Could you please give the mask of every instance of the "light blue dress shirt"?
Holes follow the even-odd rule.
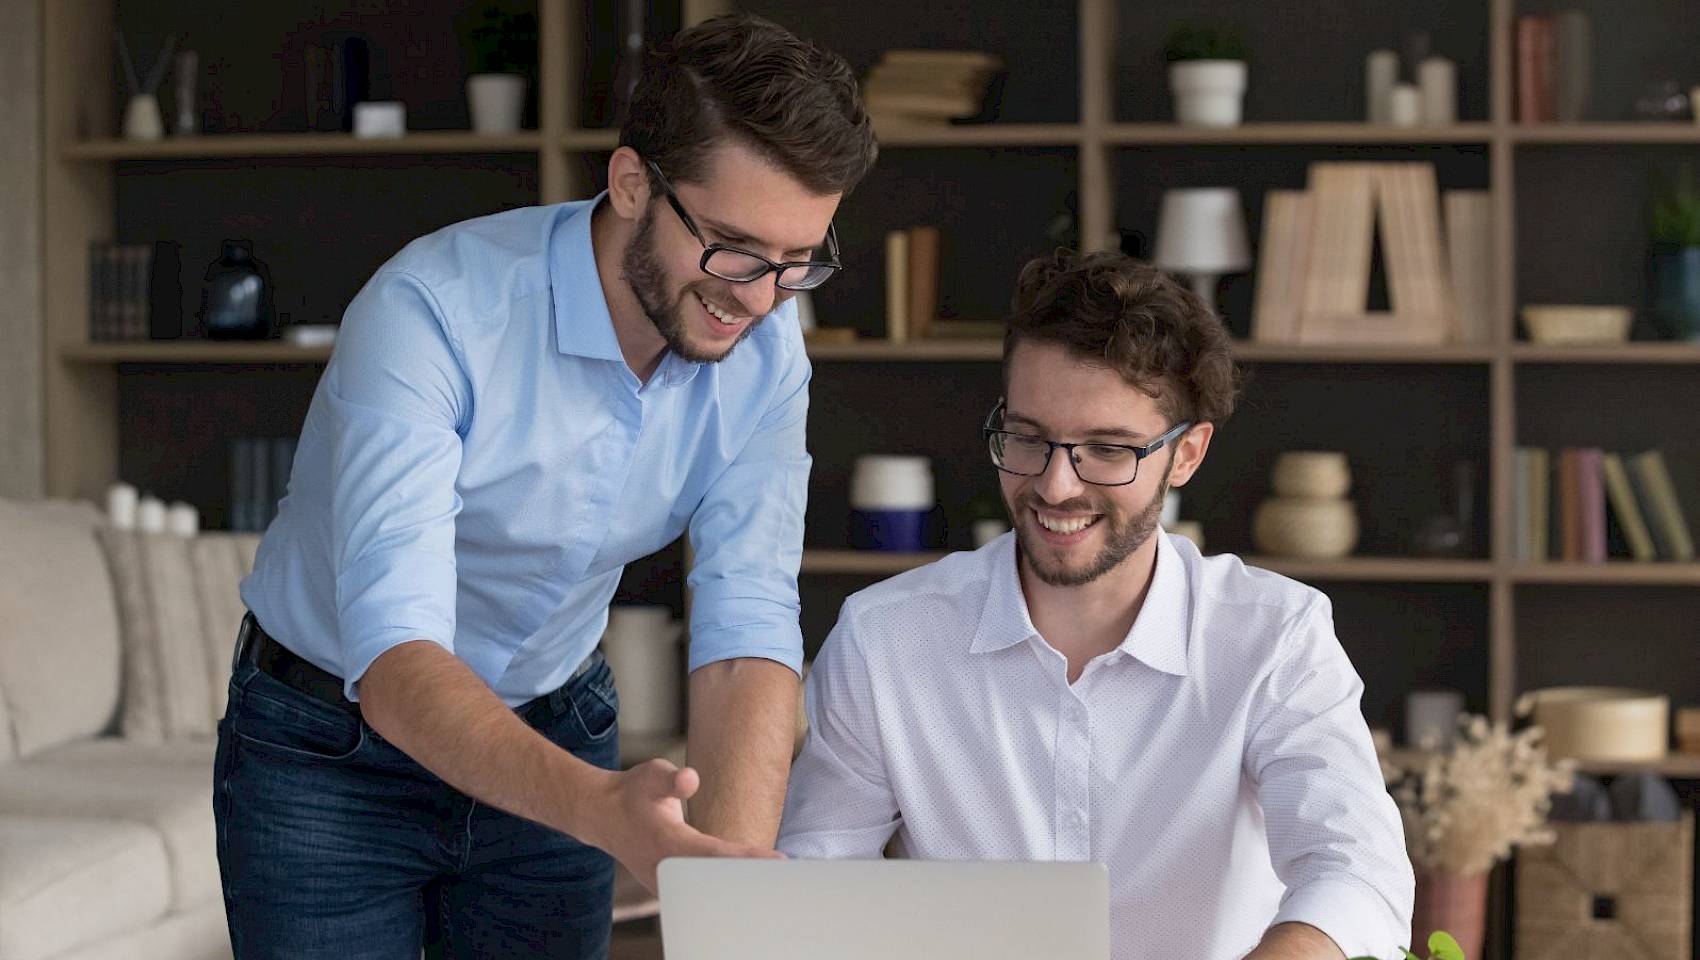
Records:
[[[303,658],[344,679],[347,697],[373,661],[391,646],[417,639],[435,641],[462,659],[511,706],[559,687],[599,642],[623,566],[670,543],[688,528],[693,549],[689,668],[725,659],[757,656],[801,668],[797,583],[808,472],[805,427],[810,369],[791,302],[771,314],[720,364],[693,364],[669,352],[648,382],[640,382],[622,357],[597,272],[589,228],[598,199],[521,209],[456,224],[415,241],[382,266],[351,303],[303,428],[287,494],[240,593],[266,631]]]

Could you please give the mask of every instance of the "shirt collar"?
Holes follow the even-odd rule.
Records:
[[[605,191],[579,207],[556,226],[553,241],[553,302],[556,319],[557,349],[562,354],[625,363],[602,288],[593,248],[591,227],[594,214],[606,196]],[[685,360],[668,350],[652,379],[659,379],[669,387],[690,383],[703,365]]]
[[[1169,535],[1158,529],[1155,570],[1149,590],[1132,628],[1116,652],[1136,659],[1157,670],[1176,676],[1187,676],[1187,650],[1190,625],[1190,593],[1184,559],[1169,540]],[[970,649],[971,654],[998,651],[1039,636],[1031,620],[1017,570],[1015,534],[1011,531],[987,546],[992,553],[992,565],[988,577],[988,591]]]

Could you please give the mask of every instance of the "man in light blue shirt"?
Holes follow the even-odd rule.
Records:
[[[237,957],[417,957],[422,940],[439,938],[450,956],[600,956],[607,950],[613,855],[653,887],[656,862],[669,855],[771,855],[786,783],[801,655],[796,585],[809,458],[804,445],[809,367],[789,295],[821,284],[840,269],[832,213],[874,161],[875,143],[851,73],[842,60],[762,20],[724,17],[683,33],[657,55],[637,90],[603,196],[581,203],[516,210],[448,227],[412,243],[380,269],[351,304],[303,430],[289,490],[241,593],[248,605],[214,779],[227,912]],[[690,769],[656,761],[617,773],[613,680],[595,649],[623,566],[688,532],[692,545]]]

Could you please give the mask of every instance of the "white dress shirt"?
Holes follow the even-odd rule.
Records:
[[[1033,626],[1018,578],[1014,534],[880,583],[849,598],[805,688],[810,731],[792,775],[778,847],[795,858],[877,858],[895,831],[908,857],[945,860],[1103,861],[1111,874],[1111,946],[1115,960],[1237,958],[1250,951],[1273,924],[1297,920],[1323,930],[1348,955],[1394,956],[1409,937],[1414,882],[1396,806],[1386,791],[1360,704],[1362,684],[1334,635],[1329,600],[1320,592],[1226,555],[1202,558],[1189,541],[1160,533],[1154,577],[1136,621],[1121,646],[1090,661],[1074,685],[1067,682],[1067,660]]]

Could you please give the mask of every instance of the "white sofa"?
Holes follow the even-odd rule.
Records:
[[[252,562],[255,536],[209,535],[188,540],[115,533],[91,507],[65,503],[0,501],[0,960],[121,960],[125,958],[208,960],[230,957],[216,857],[211,799],[215,725],[224,706],[230,651],[242,610],[235,586]]]

